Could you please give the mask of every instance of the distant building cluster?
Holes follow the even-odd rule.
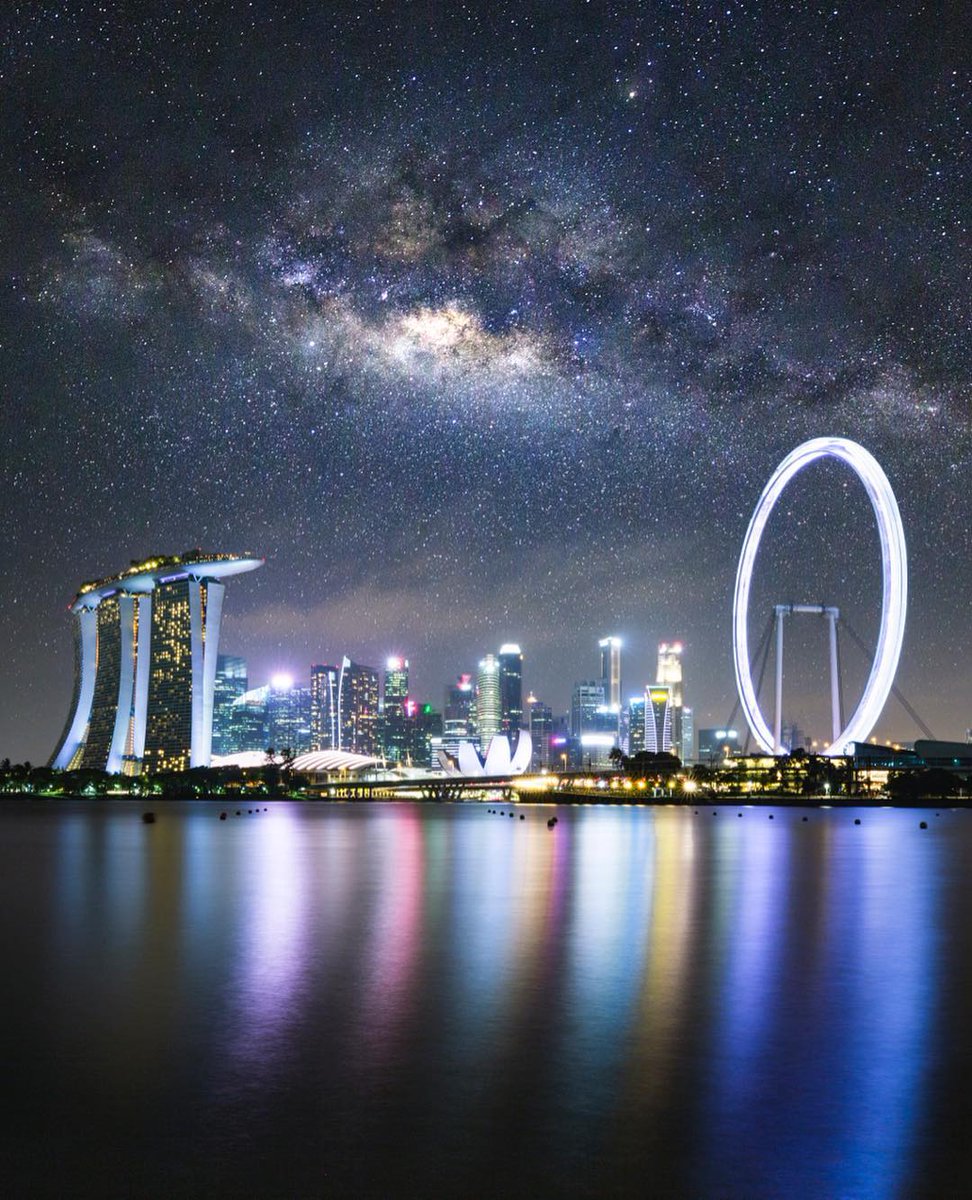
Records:
[[[665,641],[659,645],[656,679],[623,702],[621,639],[611,636],[599,640],[599,676],[574,683],[569,712],[559,714],[531,692],[524,697],[524,656],[519,644],[504,643],[446,686],[441,709],[416,699],[410,686],[409,661],[401,656],[388,657],[383,670],[342,657],[339,662],[314,664],[303,682],[281,674],[254,686],[243,657],[218,653],[225,578],[260,567],[263,560],[247,555],[208,554],[197,550],[138,562],[114,576],[83,585],[71,607],[76,617],[75,687],[67,723],[50,765],[133,774],[208,766],[214,758],[267,753],[338,752],[426,770],[474,762],[467,744],[485,760],[495,737],[494,762],[501,748],[517,764],[530,759],[531,770],[605,769],[625,754],[671,752],[686,762],[694,758],[692,711],[683,702],[682,643]]]

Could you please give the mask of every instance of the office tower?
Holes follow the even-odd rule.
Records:
[[[654,685],[646,689],[645,698],[645,749],[653,753],[672,752],[672,693],[670,687]]]
[[[75,681],[69,718],[50,764],[58,769],[82,766],[108,771],[177,770],[210,764],[215,683],[225,578],[260,567],[263,559],[193,550],[180,555],[159,557],[135,563],[117,575],[83,584],[70,609],[77,616],[75,646]]]
[[[257,752],[265,752],[272,743],[269,726],[268,709],[269,684],[246,691],[232,702],[229,723],[228,753]]]
[[[453,757],[457,756],[460,742],[471,740],[475,737],[474,718],[474,689],[471,674],[461,674],[455,683],[447,686],[443,719],[442,749]]]
[[[341,749],[340,699],[341,666],[317,664],[311,667],[311,750]]]
[[[500,731],[506,734],[510,741],[511,750],[514,750],[519,732],[523,725],[522,677],[523,657],[520,647],[515,644],[508,643],[501,646],[499,654]]]
[[[715,765],[728,758],[739,753],[741,745],[739,731],[735,729],[719,728],[704,728],[699,730],[698,737],[698,762],[707,765]]]
[[[276,675],[267,688],[266,703],[266,745],[274,747],[277,752],[289,750],[294,754],[306,752],[311,748],[311,689],[296,686],[289,676]]]
[[[532,745],[531,769],[541,770],[550,768],[552,751],[551,743],[553,735],[553,720],[551,708],[531,694],[526,701],[529,718],[529,729]]]
[[[355,663],[345,657],[342,664],[342,679],[339,687],[341,712],[341,749],[364,755],[378,755],[379,678],[378,673],[374,668]]]
[[[434,764],[433,743],[441,745],[443,737],[443,716],[429,704],[417,705],[410,703],[407,719],[407,762],[414,767],[431,768]]]
[[[695,761],[694,737],[694,713],[692,708],[683,705],[681,713],[680,748],[680,757],[683,763],[691,763]]]
[[[601,639],[598,644],[601,658],[601,679],[604,689],[604,703],[620,712],[621,704],[621,641],[619,637],[612,636]]]
[[[382,709],[379,725],[380,731],[381,754],[391,762],[404,762],[408,753],[406,730],[406,706],[408,694],[408,661],[398,656],[387,658],[385,669]]]
[[[480,749],[485,753],[493,736],[501,731],[500,664],[495,655],[489,654],[478,664],[476,705],[477,727]]]
[[[570,727],[571,737],[578,738],[595,727],[597,711],[605,706],[603,682],[590,680],[575,683],[572,693]]]
[[[682,661],[683,646],[681,642],[663,642],[659,644],[656,683],[670,688],[671,724],[671,751],[681,758],[685,757],[683,750],[683,684]]]
[[[611,751],[618,745],[619,711],[604,703],[604,686],[602,681],[586,681],[575,684],[572,695],[571,716],[571,737],[575,765],[585,766],[595,769],[605,769],[611,765]]]
[[[645,695],[631,697],[628,706],[628,755],[633,756],[646,749],[646,702]]]
[[[218,658],[214,689],[212,752],[216,755],[226,755],[234,752],[231,725],[233,702],[247,691],[247,667],[245,658],[236,656],[219,654]]]

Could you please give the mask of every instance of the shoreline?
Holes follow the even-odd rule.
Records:
[[[546,793],[542,797],[527,796],[499,799],[436,800],[410,796],[388,797],[259,796],[250,798],[219,796],[139,796],[117,795],[98,796],[10,793],[0,796],[0,807],[5,802],[55,803],[62,802],[119,802],[142,808],[180,803],[220,805],[227,808],[243,805],[286,803],[321,805],[399,803],[427,805],[452,805],[469,807],[480,805],[535,807],[615,807],[674,808],[699,813],[704,810],[759,808],[809,808],[827,811],[854,808],[883,809],[972,809],[972,797],[926,797],[905,801],[881,797],[796,797],[784,794],[749,796],[695,796],[690,800],[655,797],[624,799],[615,795],[593,796],[578,794]]]

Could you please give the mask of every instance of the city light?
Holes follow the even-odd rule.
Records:
[[[294,679],[290,674],[283,672],[277,672],[271,678],[271,688],[275,691],[289,691],[294,685]]]

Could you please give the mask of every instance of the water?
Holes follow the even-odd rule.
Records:
[[[971,1187],[972,812],[884,810],[731,809],[561,808],[555,830],[545,827],[552,808],[525,808],[525,822],[471,806],[272,804],[270,811],[218,821],[218,804],[163,805],[149,827],[131,802],[37,802],[0,805],[0,947],[4,969],[0,1055],[5,1098],[0,1173],[6,1195],[497,1196],[887,1197],[964,1195]]]

